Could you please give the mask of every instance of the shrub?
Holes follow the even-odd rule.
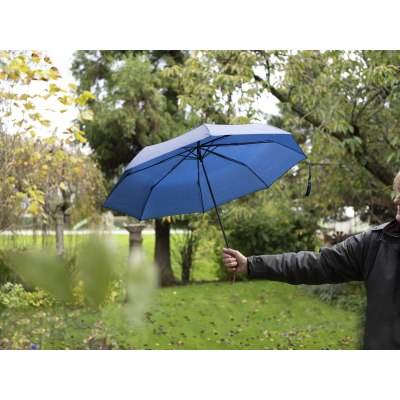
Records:
[[[318,246],[319,241],[316,235],[317,226],[308,213],[300,210],[292,211],[290,209],[285,211],[276,205],[268,204],[241,218],[224,218],[224,224],[229,240],[230,247],[239,250],[243,255],[247,256],[265,254],[279,254],[291,252],[307,251],[313,251]],[[219,277],[225,280],[228,274],[225,268],[222,265],[218,272]],[[220,259],[221,248],[215,249],[215,256]],[[243,279],[247,279],[242,274],[236,278]]]

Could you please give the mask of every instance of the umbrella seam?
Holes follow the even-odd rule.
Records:
[[[169,172],[154,185],[151,188],[145,204],[141,214],[140,220],[141,220],[149,199],[153,191],[154,187],[155,187],[167,176],[177,167],[189,156],[187,155],[174,166]],[[194,150],[193,148],[193,150],[192,153]]]
[[[275,141],[270,140],[266,141],[262,141],[256,142],[244,143],[230,144],[232,143],[226,144],[217,144],[213,146],[217,146],[220,147],[224,146],[241,145],[246,145],[263,143],[267,144],[270,143],[274,143],[278,145],[282,146],[291,150],[298,153],[298,154],[305,155],[307,159],[308,158],[306,154],[300,148],[301,152],[298,151],[290,147]],[[296,143],[298,146],[297,142]]]
[[[206,124],[203,124],[207,130],[211,137],[213,137],[213,136],[210,131]]]
[[[162,164],[164,162],[166,162],[176,157],[182,156],[185,152],[190,151],[186,149],[185,150],[185,151],[170,157],[157,163],[133,172],[127,173],[123,179],[115,185],[112,191],[103,204],[104,204],[122,182],[128,177],[142,171],[152,167],[155,166]]]

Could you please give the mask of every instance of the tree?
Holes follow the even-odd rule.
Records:
[[[0,115],[0,230],[10,229],[26,211],[32,212],[36,216],[46,217],[43,207],[44,201],[43,192],[39,187],[41,178],[47,174],[47,170],[55,166],[58,158],[65,156],[64,152],[61,148],[57,153],[46,153],[46,147],[54,143],[57,139],[56,133],[57,128],[51,129],[51,122],[35,111],[35,98],[46,100],[55,95],[61,103],[68,107],[76,102],[82,106],[86,103],[87,99],[93,96],[88,92],[84,93],[77,97],[71,94],[62,95],[67,92],[54,83],[47,83],[62,78],[56,67],[47,67],[53,63],[46,56],[41,63],[41,53],[35,50],[30,53],[30,57],[21,53],[1,51],[0,58]],[[83,138],[84,132],[74,125],[65,132],[66,138],[61,141],[67,145],[74,144],[70,139],[80,142],[87,141]],[[42,82],[48,93],[44,95],[27,93],[32,81]],[[93,113],[90,109],[78,114],[79,120],[93,119]],[[44,138],[37,137],[37,125],[45,128],[50,137]],[[69,85],[70,91],[74,92],[77,88],[73,85]],[[43,64],[44,68],[40,69],[36,67]]]
[[[55,154],[55,162],[52,163],[53,168],[45,168],[46,175],[40,181],[39,187],[43,193],[45,214],[51,218],[56,228],[56,242],[57,254],[64,255],[64,242],[63,238],[64,228],[64,215],[65,211],[70,210],[72,215],[72,219],[77,222],[83,218],[90,216],[95,219],[99,216],[101,208],[102,201],[105,195],[105,191],[103,183],[104,180],[100,170],[90,155],[85,156],[77,145],[66,148],[62,142],[57,142],[47,147],[47,154]],[[47,224],[48,217],[42,221]]]
[[[341,172],[341,179],[332,182],[330,195],[350,189],[353,193],[353,203],[358,204],[358,208],[384,203],[383,199],[388,197],[394,176],[400,167],[399,110],[400,51],[201,51],[187,61],[185,67],[174,66],[165,70],[165,75],[178,77],[185,92],[179,106],[184,107],[188,104],[204,114],[211,108],[223,109],[230,98],[236,97],[234,117],[227,118],[229,123],[238,123],[237,115],[243,114],[240,123],[253,121],[262,113],[254,104],[255,99],[264,91],[268,91],[280,101],[280,108],[285,119],[285,126],[290,128],[293,124],[309,126],[307,146],[312,160],[318,167],[313,170],[321,175],[327,175],[330,166]]]
[[[179,51],[79,51],[75,53],[72,68],[74,75],[79,81],[79,93],[89,89],[97,95],[97,101],[89,101],[90,106],[96,114],[96,119],[90,123],[85,123],[85,130],[89,145],[94,149],[102,169],[109,180],[109,190],[133,158],[146,146],[164,141],[185,133],[200,122],[195,114],[179,109],[178,88],[174,79],[164,77],[161,72],[165,66],[182,65],[189,52]],[[165,218],[156,220],[155,260],[161,271],[162,285],[168,285],[174,282],[170,258],[170,219]]]

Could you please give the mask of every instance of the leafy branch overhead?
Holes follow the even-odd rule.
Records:
[[[85,132],[74,125],[65,130],[63,139],[59,140],[56,134],[58,128],[54,127],[51,120],[46,118],[36,111],[36,100],[45,101],[51,98],[55,98],[67,108],[58,112],[64,113],[77,104],[83,110],[77,114],[78,121],[93,120],[94,113],[90,110],[83,109],[88,100],[96,99],[91,93],[86,92],[78,96],[74,95],[77,88],[72,84],[68,85],[68,91],[59,86],[58,81],[62,78],[60,73],[47,56],[43,59],[40,51],[33,50],[30,56],[16,52],[9,52],[2,50],[0,54],[0,167],[0,221],[3,229],[7,229],[26,211],[32,212],[36,216],[41,215],[46,218],[44,208],[45,182],[50,173],[54,170],[64,171],[66,167],[78,173],[82,170],[71,160],[76,158],[69,155],[64,144],[71,146],[77,143],[86,143]],[[36,90],[37,84],[32,87],[32,81],[37,81],[43,85],[41,93],[34,94],[31,89]],[[60,176],[57,185],[62,191],[66,190],[64,179]],[[45,137],[38,136],[38,129],[45,129]],[[46,111],[57,112],[47,107]],[[13,221],[11,214],[15,217]]]
[[[314,157],[319,157],[311,147],[324,141],[334,145],[337,150],[350,155],[381,184],[388,187],[392,184],[394,173],[400,168],[399,125],[399,105],[400,52],[396,51],[205,51],[198,51],[182,68],[175,66],[164,70],[165,75],[177,77],[185,90],[180,107],[189,105],[206,115],[209,110],[217,111],[208,115],[209,122],[218,122],[219,112],[227,108],[235,110],[225,123],[246,123],[256,120],[263,112],[255,106],[255,100],[264,92],[268,92],[280,101],[279,106],[285,117],[285,124],[309,124],[312,128],[310,148]]]

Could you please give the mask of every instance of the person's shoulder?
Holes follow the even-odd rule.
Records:
[[[369,231],[376,231],[383,230],[383,228],[387,226],[390,222],[385,222],[387,223],[384,223],[370,229]]]

